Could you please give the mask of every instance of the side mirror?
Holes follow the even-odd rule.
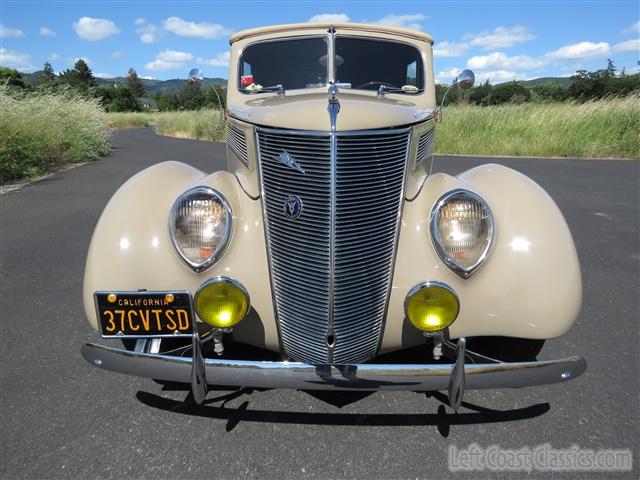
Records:
[[[451,85],[446,91],[442,99],[439,109],[436,110],[435,115],[435,120],[439,122],[443,121],[443,116],[442,112],[446,97],[451,89],[455,86],[457,86],[464,89],[468,89],[472,87],[475,81],[475,75],[471,70],[465,69],[456,77]]]
[[[475,75],[471,70],[465,69],[457,76],[452,85],[456,85],[464,89],[469,89],[474,85],[475,79]]]
[[[204,77],[201,70],[197,68],[194,68],[189,71],[188,76],[189,81],[203,81]]]
[[[209,86],[214,92],[218,100],[219,109],[220,117],[220,123],[219,127],[223,129],[225,124],[224,121],[223,104],[219,94],[215,86],[206,80],[201,70],[197,68],[192,68],[188,74],[188,80],[191,82],[196,82],[201,83],[203,82]]]

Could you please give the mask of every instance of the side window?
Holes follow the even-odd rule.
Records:
[[[244,61],[242,66],[242,70],[244,75],[251,75],[251,65],[245,61]]]
[[[407,67],[406,74],[406,78],[405,85],[410,85],[417,86],[417,61],[412,61]]]

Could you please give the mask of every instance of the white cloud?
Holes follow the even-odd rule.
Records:
[[[307,22],[328,23],[346,23],[350,21],[349,15],[342,13],[323,13],[325,14],[320,14],[312,16]]]
[[[442,58],[447,57],[456,57],[463,56],[470,48],[470,44],[463,42],[452,42],[444,41],[439,43],[434,46],[433,53],[434,57],[438,57]]]
[[[4,67],[10,68],[21,71],[27,72],[31,72],[35,71],[35,67],[31,64],[30,59],[30,55],[28,54],[21,53],[3,48],[0,48],[0,65]]]
[[[165,50],[165,51],[158,53],[154,61],[146,63],[143,67],[147,70],[156,71],[164,71],[185,68],[186,62],[193,59],[193,55],[189,53],[171,50]]]
[[[635,34],[640,34],[640,21],[639,21],[635,23],[624,29],[620,32],[624,35]]]
[[[140,76],[141,79],[150,80],[156,80],[156,77],[150,76]]]
[[[87,17],[81,17],[78,21],[73,23],[73,27],[76,33],[81,38],[93,42],[102,40],[112,35],[119,33],[120,31],[116,24],[110,20]]]
[[[57,61],[61,59],[61,56],[57,53],[53,52],[48,56],[48,60],[51,62],[53,62]]]
[[[146,23],[146,19],[141,17],[134,20],[134,25],[139,26],[145,25]]]
[[[640,39],[633,39],[635,40],[630,40],[613,45],[612,50],[614,52],[626,52],[633,51],[638,52],[640,49]]]
[[[428,17],[422,14],[418,13],[414,14],[394,15],[388,15],[375,22],[381,24],[391,26],[407,28],[417,30],[422,30],[422,26],[420,22],[426,20]]]
[[[109,54],[109,56],[110,58],[116,60],[121,58],[124,56],[124,52],[120,51],[114,51]]]
[[[574,44],[565,46],[544,55],[545,59],[553,61],[558,60],[571,60],[606,55],[610,53],[611,49],[608,43],[604,42],[600,42],[596,43],[588,41],[584,41]]]
[[[195,37],[205,39],[216,39],[227,35],[231,33],[230,30],[219,24],[215,24],[203,22],[201,23],[190,22],[177,17],[170,17],[165,20],[163,25],[166,30],[180,36]]]
[[[494,71],[482,72],[476,75],[476,80],[475,84],[479,85],[483,83],[487,80],[492,84],[502,83],[511,81],[516,80],[524,80],[528,78],[528,76],[521,72],[517,72],[502,70],[498,70]]]
[[[115,75],[107,73],[103,73],[97,72],[99,73],[93,73],[94,76],[98,78],[106,79],[110,79],[115,78]]]
[[[45,26],[44,26],[39,29],[39,35],[48,37],[52,37],[56,35],[56,32],[49,28]]]
[[[535,39],[535,36],[524,26],[517,25],[512,27],[497,26],[493,31],[484,31],[477,34],[467,34],[462,38],[472,46],[480,47],[486,50],[491,50],[501,48],[507,48],[517,44]]]
[[[230,60],[230,52],[226,51],[228,52],[223,52],[219,53],[214,57],[210,59],[204,59],[200,57],[197,58],[197,63],[217,67],[228,67]]]
[[[435,78],[437,82],[442,83],[445,81],[453,80],[455,78],[462,72],[459,68],[454,67],[452,68],[446,69],[438,73]]]
[[[13,38],[22,37],[24,34],[22,30],[15,28],[11,28],[6,26],[2,24],[0,24],[0,38]]]
[[[501,52],[495,52],[484,56],[474,56],[467,60],[467,67],[472,69],[483,70],[523,70],[540,68],[544,65],[544,61],[523,55],[509,57]]]

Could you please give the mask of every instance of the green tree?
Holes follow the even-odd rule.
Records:
[[[488,79],[484,83],[472,89],[469,96],[469,100],[472,104],[484,106],[489,105],[491,95],[493,88]]]
[[[493,87],[489,100],[489,105],[496,105],[506,103],[524,103],[530,101],[531,97],[531,91],[516,81],[509,82],[500,84]]]
[[[74,68],[65,70],[60,76],[60,81],[76,88],[84,90],[97,85],[97,83],[89,66],[83,59],[78,59],[74,65]]]
[[[161,111],[170,111],[178,109],[178,103],[177,96],[174,94],[166,92],[158,92],[154,98],[157,104],[157,108]]]
[[[0,67],[0,85],[4,85],[14,87],[26,89],[28,86],[24,80],[21,74],[16,70],[4,67]]]
[[[546,101],[562,101],[568,98],[568,89],[560,83],[551,81],[548,81],[534,86],[533,89],[539,100]]]
[[[205,97],[200,86],[197,82],[187,82],[177,95],[178,104],[178,108],[186,110],[197,110],[203,108],[205,105]]]
[[[46,62],[43,67],[43,70],[39,77],[39,84],[50,84],[54,82],[56,77],[52,65],[48,62]]]
[[[146,93],[144,86],[135,69],[131,68],[128,71],[127,80],[127,84],[133,95],[138,98],[144,97]]]
[[[93,90],[93,94],[98,98],[105,109],[109,112],[135,112],[143,110],[139,101],[138,101],[129,87],[120,85],[122,86],[102,87],[98,87]]]

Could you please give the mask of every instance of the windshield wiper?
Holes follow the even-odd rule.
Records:
[[[244,90],[250,93],[262,93],[275,92],[279,94],[284,96],[285,92],[284,88],[282,84],[277,85],[264,87],[257,85],[253,88],[245,87]]]
[[[406,85],[400,88],[396,87],[390,87],[384,84],[379,87],[377,93],[378,97],[383,97],[385,93],[391,93],[414,94],[418,94],[424,92],[424,89],[420,89],[414,86],[410,85]]]

